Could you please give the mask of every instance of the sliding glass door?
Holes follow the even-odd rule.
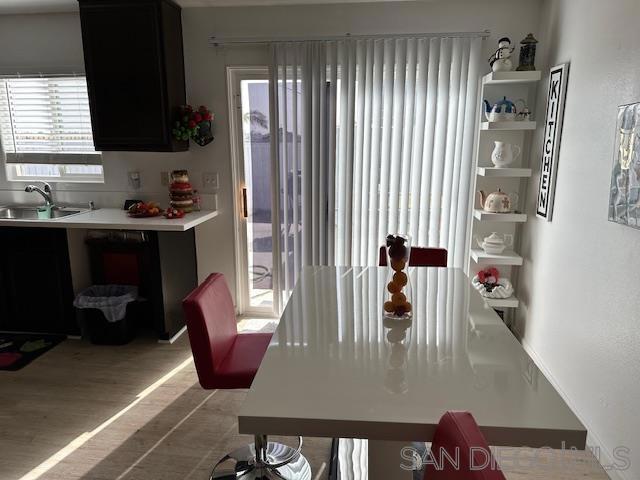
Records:
[[[274,317],[273,265],[274,261],[272,226],[272,176],[270,124],[269,76],[268,67],[228,67],[228,86],[233,168],[235,189],[237,303],[240,315]]]

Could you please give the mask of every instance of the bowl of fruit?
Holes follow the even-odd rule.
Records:
[[[155,217],[163,214],[163,211],[156,202],[136,202],[129,207],[128,212],[128,216],[134,218],[142,218]]]

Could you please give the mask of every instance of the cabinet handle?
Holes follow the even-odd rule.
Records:
[[[248,208],[247,195],[247,191],[246,187],[242,187],[242,214],[244,218],[248,218]]]

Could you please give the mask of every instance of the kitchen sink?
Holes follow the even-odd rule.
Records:
[[[37,207],[33,206],[5,206],[0,208],[0,219],[32,220],[43,220],[38,217]],[[50,219],[54,219],[66,217],[86,212],[88,209],[81,209],[65,207],[52,207]]]

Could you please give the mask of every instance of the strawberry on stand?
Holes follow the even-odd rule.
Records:
[[[172,181],[169,187],[170,199],[170,206],[185,213],[190,213],[193,209],[193,191],[192,184],[189,182],[189,178],[187,170],[174,170],[171,174]]]

